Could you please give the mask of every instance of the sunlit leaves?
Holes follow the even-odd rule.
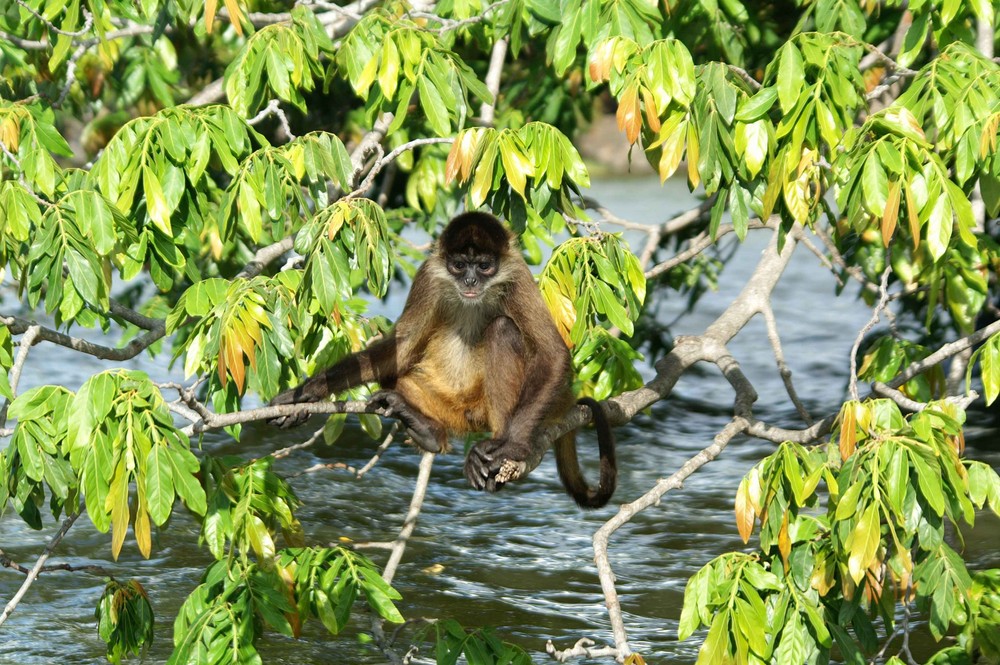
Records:
[[[296,249],[309,257],[300,289],[314,296],[323,314],[333,317],[341,304],[352,296],[359,280],[364,279],[370,292],[379,297],[385,294],[392,268],[388,229],[383,209],[370,199],[346,199],[339,201],[319,212],[312,221],[296,238]]]
[[[636,369],[636,364],[642,357],[629,343],[612,335],[607,329],[595,327],[585,331],[583,341],[573,346],[572,357],[576,379],[574,393],[578,395],[587,395],[599,400],[606,399],[610,396],[640,387],[643,383],[642,377]],[[569,331],[564,327],[560,330],[565,334]]]
[[[63,157],[73,155],[70,147],[55,127],[54,115],[51,109],[38,104],[15,104],[0,99],[0,140],[9,152],[16,156],[25,179],[34,190],[48,197],[52,197],[62,176],[62,169],[55,161],[53,154]],[[0,163],[9,164],[4,154],[0,151]]]
[[[522,228],[529,220],[555,217],[561,212],[576,212],[576,207],[570,195],[590,185],[588,172],[578,152],[564,135],[551,125],[533,121],[517,129],[472,128],[459,133],[448,157],[445,178],[469,184],[469,198],[472,208],[488,203],[494,211],[505,214],[516,227]],[[511,201],[515,193],[521,201]]]
[[[107,658],[112,663],[119,663],[130,654],[138,654],[151,644],[153,639],[154,615],[146,591],[138,581],[133,579],[123,583],[112,579],[107,584],[95,610],[99,635],[107,646]]]
[[[371,116],[380,111],[394,111],[395,117],[392,127],[397,128],[407,119],[409,106],[415,93],[427,124],[435,135],[444,136],[466,124],[466,118],[471,115],[471,96],[488,103],[492,101],[492,95],[470,67],[452,51],[443,47],[438,37],[409,20],[379,12],[371,12],[347,36],[337,54],[337,61],[355,92],[365,100]]]
[[[174,650],[167,662],[171,665],[215,665],[261,662],[255,646],[266,626],[291,638],[293,630],[285,614],[292,610],[282,580],[274,569],[237,560],[233,562],[217,561],[206,572],[201,584],[187,597],[174,623]]]
[[[273,278],[238,279],[231,282],[217,278],[195,283],[181,297],[166,321],[168,332],[172,333],[182,326],[191,326],[185,333],[183,342],[174,346],[174,358],[186,354],[184,366],[186,374],[208,372],[217,374],[219,384],[223,389],[231,379],[239,395],[249,385],[266,398],[277,393],[283,370],[280,359],[292,353],[288,330],[288,315],[291,305],[292,281],[297,274],[283,275]]]
[[[137,118],[120,129],[110,140],[88,177],[132,224],[135,233],[116,259],[124,279],[131,279],[147,265],[153,281],[163,289],[170,288],[180,271],[188,267],[179,247],[190,234],[203,237],[207,245],[220,240],[216,223],[217,211],[213,198],[205,193],[218,191],[219,185],[208,169],[210,162],[227,174],[234,174],[243,158],[250,153],[254,142],[264,142],[233,110],[221,105],[197,108],[173,107],[150,117]],[[184,225],[178,222],[183,215]]]
[[[254,113],[267,100],[275,97],[292,104],[302,111],[306,110],[304,95],[315,87],[315,79],[323,77],[324,69],[319,58],[332,52],[333,46],[322,25],[308,8],[300,6],[292,9],[290,21],[265,26],[251,36],[229,66],[226,73],[225,90],[230,103],[237,113],[245,117]]]
[[[228,466],[233,460],[207,459],[202,469],[207,495],[207,509],[203,523],[201,537],[212,554],[221,561],[227,555],[227,542],[244,559],[252,553],[261,559],[269,560],[275,556],[277,549],[274,536],[280,531],[289,545],[300,545],[302,538],[301,527],[294,514],[299,502],[290,485],[271,470],[272,458],[268,457],[256,461]]]
[[[451,664],[457,662],[463,653],[467,663],[500,663],[512,665],[530,665],[534,662],[526,651],[519,646],[502,641],[491,628],[468,630],[455,620],[447,619],[434,622],[422,632],[424,636],[433,635],[434,651],[437,664]],[[644,661],[633,658],[638,654],[632,654],[625,662],[633,661],[633,665],[638,665]]]
[[[885,245],[900,230],[906,231],[915,247],[924,239],[932,259],[939,260],[949,248],[954,230],[964,244],[974,248],[977,243],[972,232],[974,221],[967,197],[951,179],[946,166],[926,141],[912,113],[905,107],[896,107],[871,116],[862,128],[861,136],[867,136],[869,140],[859,140],[851,146],[845,157],[847,179],[837,198],[857,230],[863,230],[870,222],[879,225]],[[904,203],[910,224],[897,226],[895,222]]]
[[[627,250],[619,236],[610,234],[581,238],[571,238],[556,248],[539,277],[540,287],[559,328],[569,332],[568,339],[574,344],[581,343],[588,328],[595,327],[597,316],[618,328],[627,335],[631,335],[645,296],[645,278],[634,254]]]
[[[196,479],[199,463],[190,450],[187,438],[176,429],[163,398],[143,372],[121,370],[93,375],[73,398],[68,413],[67,442],[70,462],[80,475],[88,515],[99,530],[112,529],[112,556],[118,558],[129,524],[133,526],[137,547],[147,558],[151,550],[151,524],[161,526],[171,514],[176,495],[195,513],[204,514],[206,508],[204,491]]]
[[[577,59],[577,50],[581,42],[589,49],[608,38],[619,37],[626,38],[643,47],[661,35],[662,18],[657,3],[646,0],[569,0],[560,4],[559,11],[561,22],[552,32],[547,44],[547,54],[557,74],[562,75]]]
[[[265,147],[253,153],[241,163],[220,204],[220,241],[230,240],[234,229],[238,229],[256,244],[265,239],[280,239],[291,229],[296,230],[311,216],[320,200],[325,201],[328,183],[332,182],[343,190],[349,191],[353,186],[353,168],[345,147],[337,136],[325,133],[312,133],[279,147]],[[306,190],[313,196],[307,198]]]
[[[86,304],[104,312],[108,307],[111,283],[110,262],[119,256],[118,252],[136,238],[122,214],[94,190],[76,190],[64,195],[55,205],[45,208],[44,214],[37,221],[24,264],[28,302],[35,306],[44,294],[47,312],[56,314],[57,320],[72,321]]]
[[[49,488],[53,515],[58,516],[65,504],[70,512],[75,512],[79,486],[79,467],[74,467],[69,463],[66,416],[74,395],[64,388],[56,386],[41,386],[22,393],[9,405],[8,416],[18,421],[9,446],[0,455],[0,467],[5,473],[0,480],[0,510],[6,509],[8,498],[15,510],[27,524],[37,529],[42,528],[40,509],[44,504],[43,482]]]
[[[987,406],[992,404],[1000,393],[1000,333],[991,337],[979,348],[975,352],[969,363],[967,374],[967,383],[971,375],[971,370],[978,359]]]
[[[276,560],[279,573],[288,581],[298,618],[303,622],[310,617],[317,617],[331,634],[337,634],[347,625],[355,599],[363,598],[378,616],[395,624],[405,621],[392,601],[401,599],[400,594],[382,579],[379,571],[367,557],[347,549],[338,548],[298,548],[282,550]]]

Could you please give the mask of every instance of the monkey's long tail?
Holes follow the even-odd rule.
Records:
[[[617,476],[614,435],[606,414],[600,403],[592,398],[579,398],[578,403],[587,406],[591,411],[598,438],[600,461],[600,476],[597,488],[590,487],[586,482],[580,469],[576,453],[575,437],[569,438],[565,458],[559,461],[559,470],[566,488],[581,507],[590,508],[600,508],[610,500],[616,488]],[[566,475],[576,476],[570,480]]]

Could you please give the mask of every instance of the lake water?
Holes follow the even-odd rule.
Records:
[[[563,493],[551,455],[525,480],[494,496],[471,491],[462,476],[462,456],[454,454],[436,460],[427,499],[394,584],[404,596],[398,606],[406,617],[455,618],[468,627],[493,625],[504,639],[522,645],[545,663],[544,642],[550,638],[562,649],[587,636],[602,645],[612,638],[593,562],[591,534],[616,511],[613,506],[584,513]],[[686,579],[716,555],[743,547],[733,520],[733,497],[741,477],[774,446],[751,440],[736,440],[712,463],[614,535],[610,554],[632,647],[653,663],[694,663],[699,636],[678,644],[676,631]],[[848,357],[857,330],[868,320],[869,310],[852,295],[834,297],[835,280],[800,246],[774,296],[775,311],[798,392],[812,414],[822,416],[838,408],[846,392]],[[617,431],[620,478],[614,502],[632,501],[707,445],[731,415],[731,389],[717,372],[695,368],[680,381],[671,397]],[[412,450],[396,446],[361,481],[344,471],[327,470],[294,477],[292,484],[304,504],[298,514],[311,543],[394,539],[408,507],[419,458]],[[163,663],[171,650],[172,622],[180,603],[196,585],[211,556],[197,545],[196,521],[178,511],[165,532],[154,536],[153,558],[144,561],[129,538],[118,563],[110,563],[110,539],[81,518],[56,552],[54,562],[103,565],[119,579],[138,578],[149,592],[158,620],[155,645],[140,662]],[[105,663],[92,612],[105,581],[89,573],[45,573],[0,631],[0,664]],[[297,643],[273,634],[260,646],[265,663],[382,663],[382,656],[356,638],[369,624],[361,612],[348,633],[332,638],[313,620]],[[654,178],[597,181],[591,193],[623,218],[650,223],[661,222],[691,202],[682,181],[670,181],[662,188]],[[761,322],[753,321],[730,346],[760,394],[754,414],[777,425],[799,426],[789,405]],[[721,277],[718,292],[705,295],[696,312],[679,319],[670,331],[674,334],[699,334],[741,291],[770,233],[751,233]],[[55,380],[75,390],[88,376],[111,365],[50,346],[32,351],[20,389]],[[375,444],[352,425],[334,447],[314,447],[277,461],[276,471],[290,476],[320,463],[341,462],[358,468],[371,457]],[[214,433],[203,444],[212,453],[257,457],[305,438],[313,428],[285,432],[263,426],[246,428],[240,444]],[[35,533],[9,512],[0,522],[0,548],[22,565],[31,566],[55,528]],[[976,568],[1000,566],[1000,522],[984,513],[966,539],[965,557]],[[1000,466],[995,429],[972,427],[967,455]],[[21,574],[0,569],[0,599],[6,604],[22,581]],[[164,377],[164,362],[140,358],[127,365]],[[659,311],[661,321],[673,321],[685,306],[679,297]],[[592,431],[579,436],[584,457],[597,446]],[[376,561],[384,564],[384,552],[369,551]]]

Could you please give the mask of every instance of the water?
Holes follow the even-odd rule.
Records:
[[[584,636],[608,644],[611,634],[593,562],[591,535],[614,511],[613,507],[584,513],[562,492],[551,456],[525,480],[492,497],[466,488],[460,454],[437,458],[420,520],[395,579],[405,617],[455,618],[467,626],[494,625],[502,637],[534,652],[537,662],[550,662],[543,652],[546,639],[565,649]],[[733,497],[742,475],[774,446],[751,440],[736,440],[717,459],[613,536],[611,555],[632,647],[654,663],[694,663],[699,640],[677,643],[676,632],[686,579],[717,554],[742,547],[733,519]],[[869,310],[851,296],[834,297],[834,280],[804,248],[799,248],[776,292],[774,304],[788,362],[802,400],[815,416],[826,415],[843,400],[848,355],[855,333],[868,320]],[[731,414],[731,389],[715,370],[696,368],[681,380],[671,397],[617,431],[620,475],[615,502],[632,501],[709,443]],[[311,543],[393,539],[407,510],[420,456],[396,446],[360,481],[346,471],[326,470],[297,476],[291,481],[304,505],[298,514]],[[153,558],[144,561],[129,539],[117,564],[110,561],[110,539],[81,518],[57,551],[53,562],[102,566],[119,579],[138,578],[149,592],[158,620],[155,645],[140,662],[163,663],[171,650],[172,617],[211,559],[197,544],[196,521],[178,511],[166,531],[154,536]],[[98,574],[57,572],[42,575],[2,629],[0,663],[23,665],[58,662],[105,663],[92,612],[105,582]],[[313,620],[297,642],[272,634],[261,646],[264,663],[382,663],[384,658],[356,637],[369,623],[360,611],[357,620],[342,636],[331,637]],[[754,412],[765,421],[792,427],[800,425],[785,395],[762,323],[754,320],[730,347],[761,395]],[[672,181],[662,188],[653,178],[595,182],[593,195],[628,220],[658,222],[690,203],[682,183]],[[769,232],[752,233],[722,276],[718,292],[706,295],[696,313],[680,319],[671,332],[696,335],[710,323],[745,285]],[[22,380],[22,390],[55,377],[74,391],[92,373],[112,365],[50,346],[33,351]],[[371,457],[375,444],[352,425],[334,447],[314,447],[275,462],[276,471],[291,476],[317,464],[340,462],[359,468]],[[312,428],[283,432],[262,426],[246,428],[241,444],[215,433],[204,440],[206,450],[255,457],[304,439]],[[0,548],[15,561],[30,567],[55,527],[35,533],[9,512],[0,522]],[[984,513],[966,539],[965,557],[977,568],[1000,565],[998,520]],[[0,570],[0,599],[9,600],[23,579],[18,573]],[[966,454],[999,465],[1000,454],[977,446],[974,437]],[[164,362],[141,358],[129,364],[164,377]],[[678,297],[657,314],[662,321],[673,321],[685,305]],[[597,449],[592,431],[578,438],[584,455]],[[995,429],[984,429],[978,441],[995,441]],[[382,564],[386,553],[375,549],[367,553]]]

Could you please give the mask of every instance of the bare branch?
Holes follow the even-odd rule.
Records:
[[[9,372],[8,377],[12,395],[16,396],[21,374],[30,349],[35,343],[40,333],[40,326],[36,325],[30,325],[24,333],[20,341],[18,354]],[[0,428],[6,424],[8,410],[10,402],[5,400],[3,407],[0,410]]]
[[[148,332],[133,339],[123,347],[117,348],[102,346],[81,338],[73,337],[46,327],[39,326],[39,339],[47,341],[91,355],[100,359],[118,361],[125,360],[133,358],[165,335],[165,324],[161,321],[157,328],[149,330]],[[6,325],[11,330],[12,334],[21,334],[26,332],[29,327],[39,324],[17,317],[0,314],[0,324]]]
[[[775,316],[770,303],[765,307],[762,313],[766,326],[768,337],[772,347],[779,373],[785,386],[786,391],[800,416],[807,425],[811,425],[814,421],[798,396],[792,380],[792,373],[785,359]]]
[[[101,566],[93,565],[75,566],[65,563],[44,566],[39,570],[39,574],[43,573],[59,571],[80,572],[90,572],[102,576],[110,576],[110,572]],[[12,559],[2,550],[0,550],[0,566],[19,572],[26,575],[31,574],[31,569],[23,566]]]
[[[80,30],[73,32],[62,30],[56,26],[42,15],[37,12],[23,0],[16,0],[16,3],[37,19],[44,23],[47,29],[58,34],[71,37],[79,37],[88,33],[93,28],[93,14],[85,7],[81,8],[85,21],[83,26]]]
[[[492,102],[482,104],[480,111],[480,118],[483,124],[488,126],[493,124],[498,100],[501,75],[507,51],[508,37],[495,41],[491,53],[490,64],[485,79],[485,83],[493,98]]]
[[[677,471],[668,478],[660,480],[655,486],[634,502],[621,506],[617,514],[605,523],[593,536],[595,561],[609,612],[616,651],[619,659],[623,659],[631,653],[615,585],[615,577],[610,565],[608,554],[608,548],[611,535],[619,528],[648,507],[658,505],[663,495],[671,490],[680,488],[688,477],[707,463],[715,459],[735,436],[745,431],[748,424],[744,418],[736,417],[714,438],[713,443],[691,458]]]
[[[31,569],[27,574],[21,586],[0,614],[0,627],[7,620],[39,575],[50,556],[80,515],[80,508],[77,512],[67,517],[63,522],[60,528],[50,541]]]
[[[343,198],[353,198],[364,194],[370,189],[377,174],[387,165],[399,157],[402,153],[420,146],[436,144],[454,143],[454,137],[429,137],[427,138],[415,139],[401,145],[387,154],[384,154],[380,144],[374,144],[372,150],[378,153],[378,157],[371,166],[363,182],[354,190]]]
[[[280,106],[280,100],[276,99],[272,99],[268,103],[257,115],[247,121],[248,125],[255,126],[271,115],[273,115],[278,118],[281,128],[284,133],[287,140],[292,140],[297,137],[292,131],[286,114]]]
[[[912,364],[886,385],[892,388],[898,388],[918,374],[979,343],[1000,332],[1000,321],[995,321],[990,324],[965,337],[942,346],[938,350],[919,361]]]
[[[883,272],[880,288],[880,299],[875,308],[870,319],[859,332],[852,347],[850,355],[850,369],[849,392],[852,400],[858,400],[857,356],[863,339],[881,318],[881,313],[888,303],[889,297],[887,288],[889,275],[893,272],[891,266],[887,266]]]
[[[552,641],[548,640],[546,644],[546,651],[552,658],[558,662],[565,662],[573,658],[580,657],[589,658],[612,657],[619,658],[619,653],[617,649],[609,646],[605,646],[594,648],[595,642],[587,638],[581,638],[571,648],[563,650],[557,650]]]

